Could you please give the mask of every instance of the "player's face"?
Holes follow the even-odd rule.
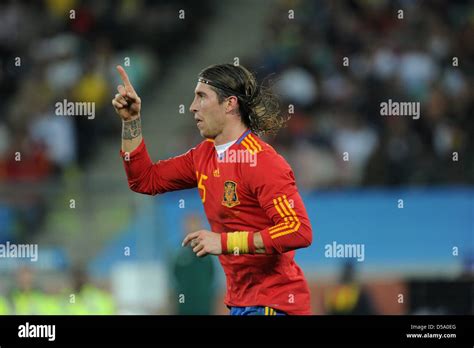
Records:
[[[194,119],[196,120],[198,128],[202,137],[213,139],[217,137],[221,133],[224,128],[225,118],[225,110],[224,103],[219,104],[217,94],[206,84],[199,82],[198,83],[195,90],[195,96],[189,110],[194,114]]]

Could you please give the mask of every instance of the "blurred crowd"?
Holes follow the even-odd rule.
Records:
[[[20,267],[15,274],[15,283],[7,287],[4,283],[0,284],[0,315],[109,315],[116,314],[117,310],[116,302],[109,289],[103,286],[100,286],[90,281],[82,270],[78,268],[73,270],[70,274],[70,279],[60,281],[56,280],[47,282],[44,281],[45,275],[41,274],[43,281],[40,285],[38,281],[39,275],[34,269],[27,267]]]
[[[291,163],[303,188],[309,189],[334,186],[451,184],[472,182],[474,175],[473,142],[469,137],[474,122],[467,118],[473,108],[474,7],[470,1],[445,2],[370,1],[360,0],[336,2],[325,0],[311,1],[277,0],[265,21],[266,35],[265,46],[252,56],[250,65],[260,78],[271,75],[282,101],[282,111],[292,114],[289,126],[272,141]],[[0,116],[0,180],[38,181],[51,177],[76,164],[83,166],[94,153],[99,137],[117,134],[119,123],[109,121],[114,116],[109,101],[116,78],[114,68],[116,64],[134,63],[127,69],[137,89],[143,89],[157,76],[179,46],[188,44],[197,33],[198,16],[191,16],[181,24],[177,18],[178,10],[183,7],[210,15],[208,6],[190,1],[128,1],[45,0],[41,1],[5,1],[0,4],[0,92],[4,101],[4,111]],[[96,118],[55,116],[54,104],[64,101],[94,101]],[[380,103],[389,101],[420,102],[421,118],[380,116]]]
[[[191,8],[198,14],[206,10],[206,1],[198,3],[186,0],[172,1],[130,0],[110,1],[71,0],[17,1],[0,1],[0,92],[3,102],[3,111],[0,116],[0,181],[10,181],[35,182],[50,178],[75,164],[83,167],[93,154],[99,139],[112,134],[116,136],[119,123],[110,121],[115,117],[109,102],[115,92],[112,87],[116,85],[115,64],[125,65],[136,88],[143,88],[162,72],[160,67],[172,58],[171,52],[177,52],[180,46],[191,42],[197,25],[198,15],[181,22],[178,17],[180,8]],[[55,116],[55,103],[64,101],[95,102],[95,118],[63,116]]]
[[[469,1],[332,1],[328,0],[308,1],[282,0],[267,20],[267,42],[259,55],[251,58],[252,66],[260,78],[270,76],[283,100],[283,111],[293,116],[287,128],[272,140],[292,165],[301,186],[307,189],[324,187],[374,185],[415,185],[460,184],[472,183],[474,178],[473,133],[474,9],[474,4]],[[381,116],[380,103],[390,100],[402,102],[420,102],[420,119],[403,116]],[[289,109],[289,105],[294,105],[294,113]]]

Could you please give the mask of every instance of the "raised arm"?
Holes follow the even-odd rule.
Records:
[[[122,121],[122,151],[130,153],[138,147],[142,141],[141,122],[140,114],[141,106],[141,100],[132,85],[123,67],[119,65],[117,69],[124,84],[117,85],[117,93],[112,101],[112,104]]]
[[[140,114],[141,106],[141,100],[132,85],[123,67],[117,65],[117,69],[124,84],[117,87],[118,92],[111,102],[122,121],[122,139],[121,154],[128,180],[129,187],[134,191],[140,193],[153,195],[176,190],[191,188],[197,186],[193,158],[194,148],[182,155],[153,163],[150,158],[142,135]]]

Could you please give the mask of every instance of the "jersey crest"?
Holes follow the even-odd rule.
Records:
[[[229,180],[224,182],[224,192],[222,204],[223,205],[229,208],[231,208],[235,206],[240,204],[237,193],[237,185],[238,184],[233,181]]]

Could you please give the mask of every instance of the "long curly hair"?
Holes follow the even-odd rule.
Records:
[[[270,134],[275,135],[286,123],[289,117],[281,115],[278,97],[274,93],[270,84],[267,86],[258,83],[254,75],[247,69],[241,65],[225,64],[212,65],[202,70],[199,74],[198,81],[209,85],[217,94],[218,102],[221,103],[229,96],[235,96],[238,98],[239,110],[243,123],[252,131],[259,135]]]

